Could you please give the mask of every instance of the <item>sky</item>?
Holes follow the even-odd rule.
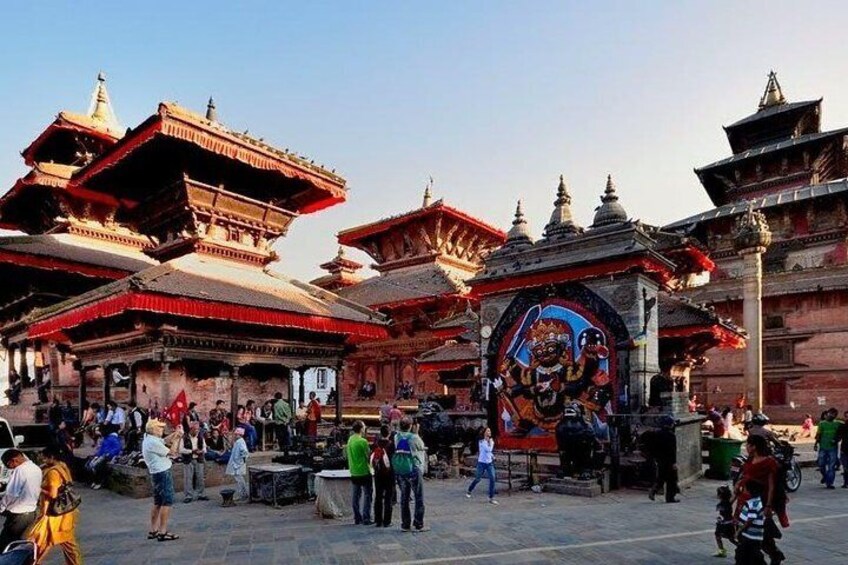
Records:
[[[209,95],[215,97],[220,122],[282,148],[290,148],[340,172],[348,180],[348,202],[295,221],[288,236],[277,244],[282,272],[307,281],[322,274],[318,265],[335,255],[337,231],[419,207],[427,177],[434,177],[434,197],[507,230],[519,198],[534,234],[539,237],[552,209],[559,174],[566,176],[578,222],[589,225],[609,173],[615,179],[621,203],[632,217],[662,225],[712,207],[692,170],[730,154],[722,127],[755,111],[770,69],[775,69],[789,101],[824,97],[823,128],[848,126],[848,44],[845,40],[848,6],[845,2],[733,1],[675,2],[462,1],[400,2],[204,2],[19,2],[6,4],[0,24],[0,182],[9,187],[27,171],[19,154],[62,109],[85,112],[98,71],[105,71],[115,112],[124,126],[135,126],[155,111],[159,101],[172,100],[203,113]],[[369,265],[366,254],[350,250],[349,256]]]

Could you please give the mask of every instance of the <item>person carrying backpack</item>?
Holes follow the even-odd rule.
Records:
[[[130,410],[127,421],[126,446],[126,451],[129,453],[141,450],[141,442],[148,418],[144,410],[138,407],[135,400],[131,400],[128,404]]]
[[[400,431],[395,434],[395,452],[391,460],[396,479],[401,493],[401,531],[410,532],[412,525],[418,533],[429,530],[424,524],[423,475],[416,454],[424,450],[423,442],[420,437],[410,431],[412,427],[412,420],[405,416],[400,423]],[[414,517],[411,517],[410,506],[410,499],[413,494],[415,499],[415,506]]]
[[[376,527],[390,527],[392,518],[392,507],[394,499],[394,488],[395,478],[391,463],[394,452],[394,445],[390,438],[390,431],[388,425],[382,425],[380,432],[380,436],[374,445],[370,459],[370,463],[373,470],[375,489],[374,514]]]
[[[373,490],[373,482],[369,465],[370,446],[365,438],[365,426],[363,421],[357,419],[352,426],[352,433],[347,444],[347,453],[348,467],[351,475],[352,493],[352,505],[355,524],[361,524],[367,526],[373,524],[370,514],[371,510]]]

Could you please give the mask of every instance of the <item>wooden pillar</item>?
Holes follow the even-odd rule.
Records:
[[[103,400],[104,404],[108,403],[111,399],[111,365],[107,364],[102,365],[102,370],[104,378],[103,383]]]
[[[34,369],[35,373],[34,375],[35,383],[38,387],[42,384],[43,366],[44,368],[45,360],[42,349],[43,343],[39,340],[34,340]],[[41,361],[39,366],[39,357]]]
[[[86,369],[81,363],[78,370],[79,374],[79,397],[78,401],[79,417],[80,421],[82,421],[83,415],[85,408],[87,391],[86,393]]]
[[[305,373],[310,368],[306,366],[302,366],[297,369],[299,375],[298,398],[298,407],[305,402]]]
[[[20,343],[19,350],[20,350],[19,367],[19,375],[22,381],[22,385],[25,387],[30,386],[30,381],[27,360],[27,350],[28,348],[27,343],[25,340]]]
[[[14,358],[16,347],[10,343],[7,347],[7,356],[8,362],[7,373],[7,377],[11,376],[13,370],[16,370],[14,363]]]
[[[159,402],[160,409],[167,409],[170,405],[171,400],[170,397],[170,362],[163,361],[161,365],[159,388]]]
[[[336,379],[335,377],[336,384],[335,391],[336,389],[335,410],[336,414],[335,419],[336,426],[340,426],[342,422],[342,410],[343,406],[342,399],[342,386],[341,388],[343,364],[341,361],[336,366]]]
[[[130,377],[129,394],[131,402],[137,402],[137,398],[136,367],[136,363],[132,363],[129,365]]]
[[[239,393],[240,365],[231,365],[231,394],[230,398],[231,408],[231,428],[234,430],[237,422],[236,414],[239,400]]]

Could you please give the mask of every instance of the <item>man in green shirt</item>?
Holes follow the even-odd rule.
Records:
[[[838,460],[837,445],[837,435],[842,422],[836,419],[838,412],[834,407],[826,412],[825,419],[819,422],[816,436],[814,449],[819,451],[818,460],[819,466],[827,489],[834,489],[835,471],[835,467]]]
[[[371,510],[373,491],[373,483],[369,464],[370,448],[368,441],[364,436],[365,432],[364,421],[358,420],[352,424],[352,433],[347,443],[347,452],[348,466],[351,474],[352,492],[352,504],[355,524],[371,525]]]
[[[289,434],[289,424],[292,418],[292,411],[291,406],[288,401],[284,400],[281,393],[277,392],[274,397],[273,412],[272,418],[280,451],[288,451],[290,443]]]

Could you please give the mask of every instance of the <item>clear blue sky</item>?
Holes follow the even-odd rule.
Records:
[[[579,221],[589,224],[608,172],[614,175],[623,205],[632,216],[659,225],[711,207],[691,169],[729,154],[721,126],[754,111],[770,68],[774,68],[790,101],[825,96],[823,122],[826,129],[848,125],[848,81],[845,77],[847,6],[844,2],[533,2],[185,2],[93,3],[14,2],[4,7],[0,29],[0,180],[7,188],[26,171],[18,154],[61,109],[85,111],[97,71],[105,70],[117,115],[124,125],[135,125],[154,111],[159,100],[174,100],[202,112],[209,94],[215,97],[221,122],[312,157],[338,170],[349,180],[349,202],[295,222],[290,235],[278,245],[284,272],[307,280],[319,274],[318,264],[334,255],[337,230],[418,207],[427,175],[436,178],[435,196],[499,226],[508,227],[517,198],[522,198],[536,236],[550,215],[558,174],[565,173]]]

